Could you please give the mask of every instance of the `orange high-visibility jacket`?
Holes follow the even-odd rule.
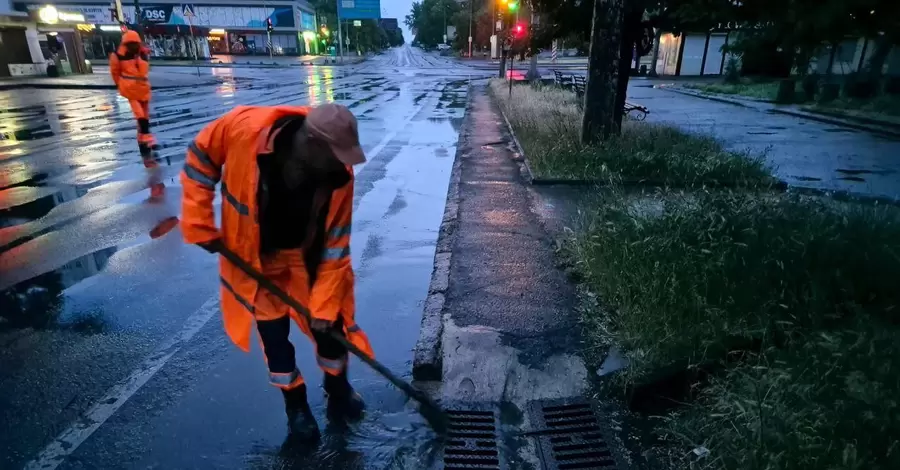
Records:
[[[124,33],[121,42],[116,52],[111,54],[109,59],[110,73],[121,95],[130,100],[149,101],[151,96],[151,89],[149,79],[149,64],[146,49],[142,47],[141,52],[134,54],[129,53],[125,45],[129,43],[141,43],[141,39],[137,32],[130,30]]]
[[[293,115],[305,116],[309,108],[284,106],[270,107],[240,106],[205,127],[189,146],[181,179],[184,188],[182,226],[185,242],[193,244],[207,242],[220,237],[226,246],[257,269],[261,270],[257,191],[260,175],[257,158],[271,158],[272,148],[271,126],[280,118]],[[309,310],[313,318],[335,321],[341,315],[348,339],[369,355],[373,354],[367,338],[355,322],[354,279],[350,255],[350,241],[353,189],[353,170],[348,166],[351,176],[349,183],[332,192],[323,229],[326,235],[314,282],[310,289]],[[249,350],[254,311],[253,301],[259,288],[256,282],[221,256],[220,260],[221,304],[226,331],[234,343],[245,351]],[[216,228],[213,206],[215,185],[221,181],[221,231]]]

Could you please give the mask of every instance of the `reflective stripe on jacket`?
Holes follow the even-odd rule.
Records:
[[[272,152],[271,128],[279,118],[294,115],[305,115],[309,108],[284,106],[272,107],[240,106],[206,126],[189,145],[181,180],[184,188],[182,229],[186,243],[202,243],[221,237],[225,245],[257,269],[261,271],[258,213],[258,186],[260,175],[257,158],[267,158]],[[316,269],[315,281],[310,290],[309,311],[314,318],[334,320],[341,314],[350,340],[370,355],[371,349],[363,333],[355,325],[354,279],[349,248],[353,191],[353,171],[348,166],[351,176],[349,183],[332,192],[324,227],[326,233],[320,262]],[[221,297],[226,332],[235,344],[245,350],[249,350],[257,283],[223,258],[220,259]],[[221,182],[221,231],[216,228],[213,207],[215,185]]]

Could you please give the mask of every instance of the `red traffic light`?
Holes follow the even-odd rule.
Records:
[[[521,24],[516,24],[514,27],[513,31],[515,36],[519,37],[523,35],[525,31],[525,27]]]

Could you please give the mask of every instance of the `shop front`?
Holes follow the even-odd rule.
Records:
[[[51,5],[46,5],[42,7],[29,8],[29,13],[36,23],[38,45],[45,63],[54,66],[57,74],[87,73],[89,69],[84,52],[82,33],[93,28],[82,13],[63,7],[58,7]]]

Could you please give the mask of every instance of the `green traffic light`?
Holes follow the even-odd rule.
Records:
[[[508,2],[508,7],[509,11],[516,11],[518,8],[518,2],[510,2],[509,4]]]

